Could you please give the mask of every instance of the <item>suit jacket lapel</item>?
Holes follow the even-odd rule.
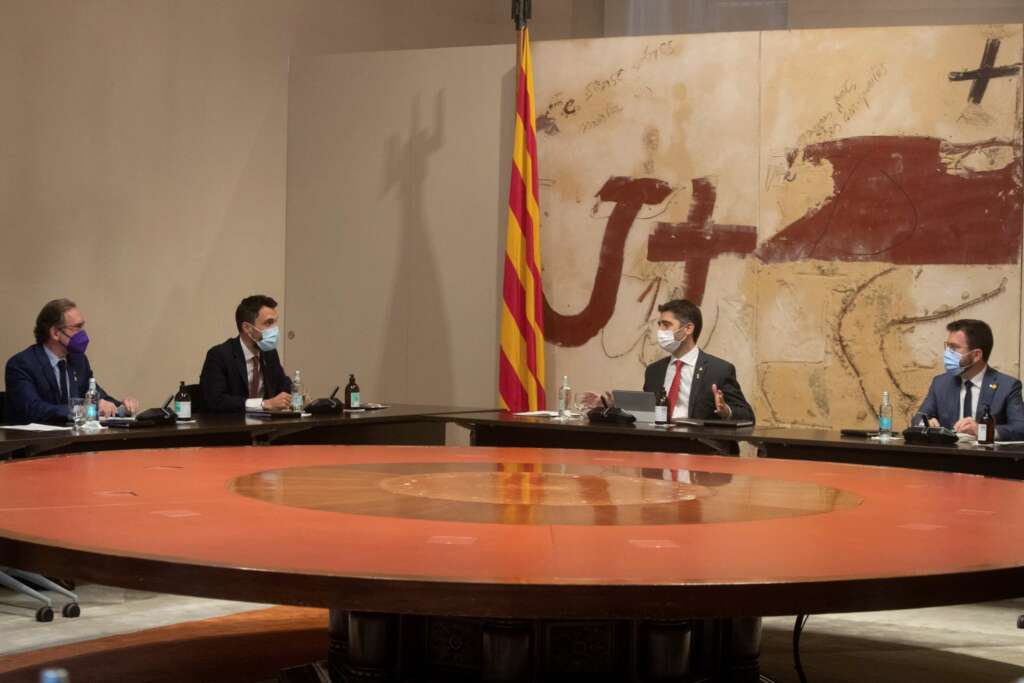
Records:
[[[694,417],[694,408],[697,402],[697,398],[703,390],[704,378],[706,367],[706,359],[705,355],[702,351],[698,351],[698,356],[695,364],[693,377],[692,378],[689,396],[688,417]]]
[[[76,363],[72,361],[72,355],[67,356],[68,363],[69,397],[79,397],[79,392],[83,397],[88,387],[82,387],[82,383],[86,374],[84,370],[84,362]],[[84,359],[84,356],[79,356],[79,359]]]
[[[983,413],[981,408],[987,404],[991,410],[995,392],[998,388],[998,381],[997,372],[990,367],[988,367],[983,375],[977,406],[978,409],[977,414],[979,421]]]
[[[48,355],[41,345],[37,345],[34,349],[37,360],[42,371],[53,398],[52,403],[60,403],[60,392],[56,377]]]
[[[248,396],[249,388],[248,370],[244,352],[243,352],[241,338],[237,337],[232,345],[232,353],[235,359],[236,370],[240,373],[240,377],[245,396]]]

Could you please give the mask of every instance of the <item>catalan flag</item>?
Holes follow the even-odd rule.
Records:
[[[502,406],[510,411],[545,410],[543,296],[541,276],[541,256],[539,230],[539,193],[534,93],[528,30],[525,25],[519,30],[518,67],[515,128],[504,269],[499,378],[499,393]]]

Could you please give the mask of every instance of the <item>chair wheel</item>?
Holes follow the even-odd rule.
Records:
[[[54,618],[54,614],[52,609],[48,606],[44,606],[39,608],[36,612],[35,617],[37,622],[52,622]]]
[[[63,616],[69,618],[74,618],[80,616],[80,606],[76,603],[68,603],[63,606],[61,611]]]

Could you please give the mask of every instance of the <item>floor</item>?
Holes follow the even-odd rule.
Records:
[[[1017,615],[1024,614],[1024,599],[953,607],[838,615],[811,616],[801,642],[801,657],[809,683],[948,681],[968,683],[1024,681],[1024,631],[1016,628]],[[53,623],[38,623],[33,620],[34,606],[28,599],[0,590],[0,679],[5,670],[4,661],[22,658],[30,651],[225,615],[251,613],[254,617],[268,606],[140,592],[87,584],[78,588],[83,614],[74,620],[57,615]],[[791,648],[793,618],[766,618],[762,654],[762,670],[779,683],[797,683]],[[17,657],[2,657],[21,652]]]

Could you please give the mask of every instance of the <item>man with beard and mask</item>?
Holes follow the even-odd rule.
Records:
[[[961,319],[948,323],[944,354],[945,372],[933,379],[926,397],[918,413],[928,418],[930,426],[940,426],[977,436],[977,422],[988,405],[996,424],[996,440],[1024,440],[1024,407],[1021,382],[986,365],[995,341],[991,329],[983,320]]]
[[[282,366],[276,349],[279,336],[277,302],[269,296],[253,295],[243,299],[236,308],[235,321],[239,334],[212,348],[208,351],[200,376],[201,391],[208,411],[222,413],[239,413],[255,411],[277,411],[290,409],[292,385]]]
[[[736,378],[735,368],[731,363],[703,351],[696,345],[702,329],[702,317],[700,309],[690,301],[676,298],[658,307],[657,338],[660,347],[671,355],[647,366],[643,391],[657,393],[663,388],[668,396],[669,419],[678,418],[755,420],[753,410],[745,398]]]
[[[34,329],[36,343],[10,358],[5,368],[5,421],[10,424],[41,423],[63,423],[71,419],[70,399],[85,397],[93,373],[85,352],[90,340],[85,330],[85,319],[75,303],[67,299],[55,299],[44,305],[37,317]],[[123,402],[112,397],[97,383],[100,399],[98,409],[101,417],[136,413],[139,406],[137,399],[126,397]]]

